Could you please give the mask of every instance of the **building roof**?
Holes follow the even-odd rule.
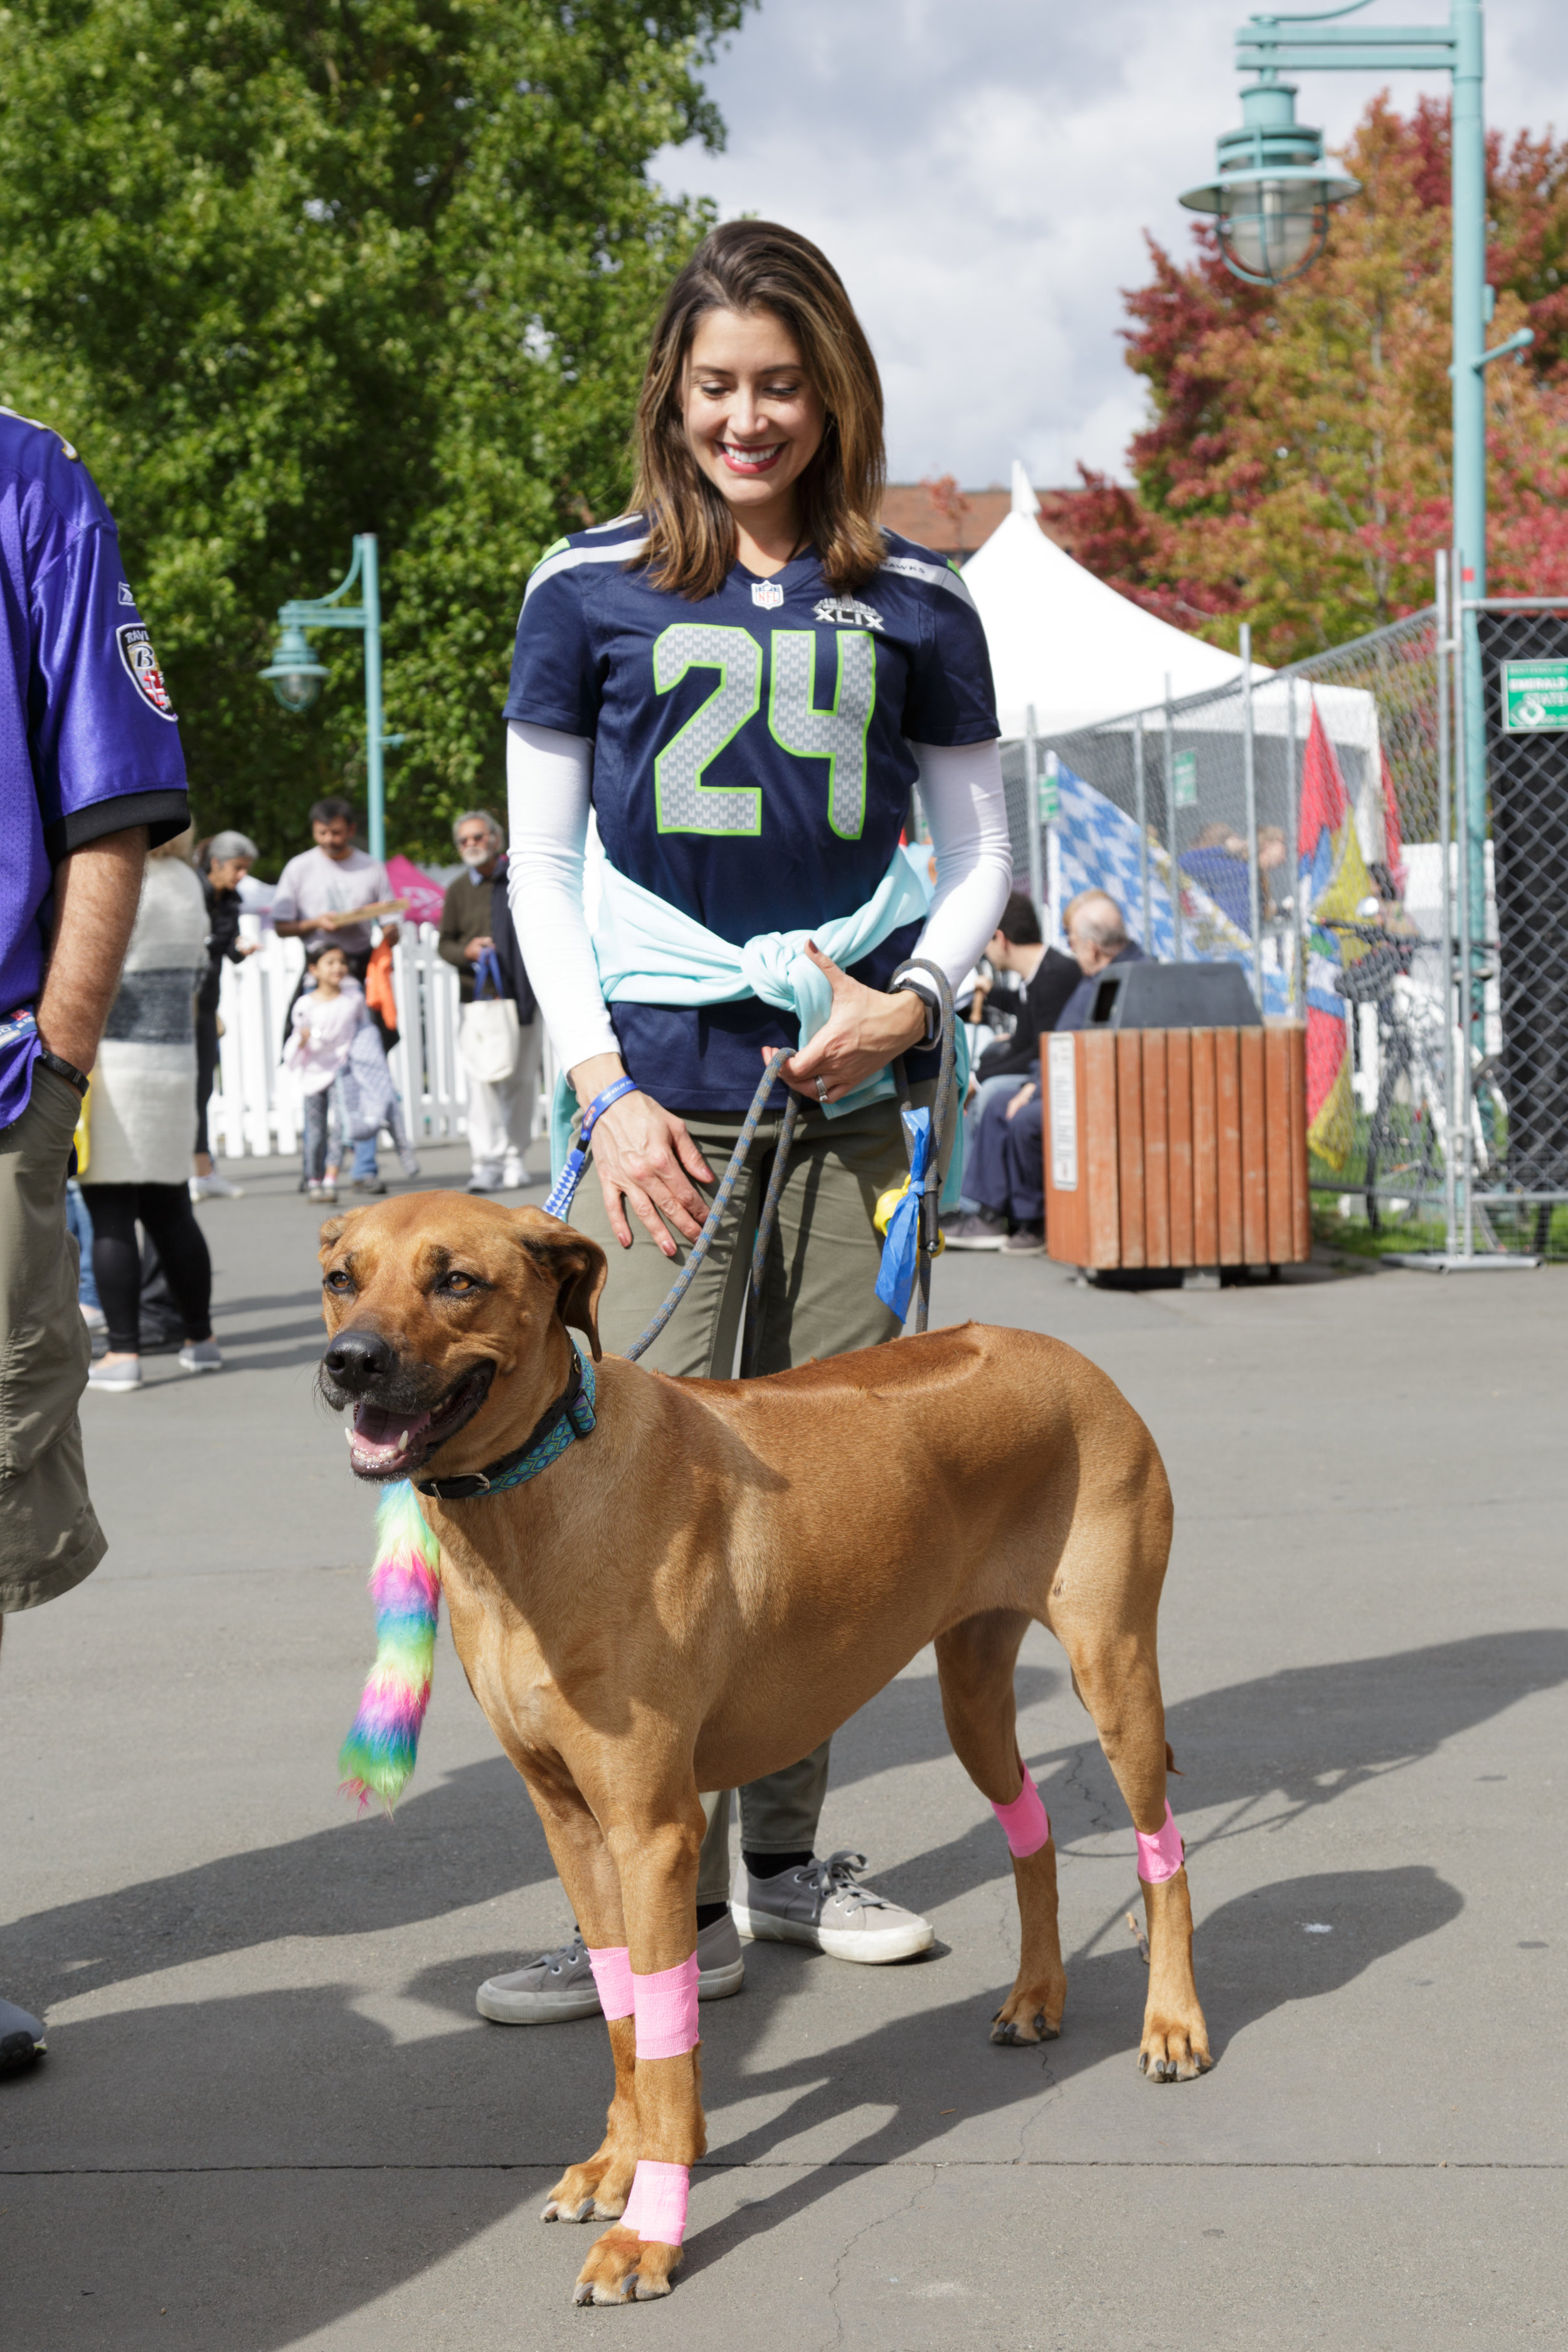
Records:
[[[882,523],[900,535],[963,562],[985,543],[1012,509],[1013,491],[996,483],[982,488],[961,489],[952,477],[887,485],[880,515]],[[1083,494],[1081,487],[1062,489],[1037,489],[1036,498],[1046,504],[1038,518],[1040,529],[1059,546],[1069,543],[1061,518]]]

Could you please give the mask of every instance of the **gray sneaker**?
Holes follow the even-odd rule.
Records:
[[[546,1953],[531,1965],[486,1980],[477,1991],[479,2012],[490,2021],[509,2024],[536,2024],[563,2021],[600,2014],[599,2000],[584,1941],[579,1931],[569,1944]],[[744,1984],[744,1962],[734,1921],[728,1914],[700,1932],[697,1941],[699,2000],[720,1999],[740,1992]]]
[[[960,1250],[1002,1250],[1007,1239],[1006,1219],[984,1209],[977,1212],[955,1215],[942,1222],[942,1233],[946,1245]]]
[[[44,2027],[38,2020],[16,2005],[0,1998],[0,2078],[29,2070],[45,2051],[47,2044]]]
[[[731,1915],[741,1937],[795,1942],[811,1947],[837,1958],[875,1964],[902,1959],[928,1949],[935,1938],[932,1925],[856,1882],[856,1874],[866,1867],[866,1856],[842,1849],[829,1856],[763,1880],[751,1875],[742,1857],[738,1867],[731,1903]]]

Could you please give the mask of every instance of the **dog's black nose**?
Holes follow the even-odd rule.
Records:
[[[386,1339],[374,1331],[350,1329],[337,1334],[324,1352],[322,1362],[326,1373],[337,1386],[353,1394],[363,1393],[376,1379],[390,1371],[394,1363],[394,1351]]]

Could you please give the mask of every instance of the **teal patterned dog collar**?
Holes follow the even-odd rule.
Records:
[[[474,1475],[412,1482],[419,1494],[445,1501],[469,1499],[498,1493],[531,1481],[555,1462],[574,1442],[589,1437],[596,1424],[595,1377],[591,1360],[584,1359],[573,1342],[574,1364],[566,1389],[545,1413],[521,1445]]]

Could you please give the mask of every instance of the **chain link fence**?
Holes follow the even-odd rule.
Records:
[[[1234,961],[1245,969],[1267,1018],[1306,1023],[1310,1174],[1321,1234],[1382,1252],[1521,1251],[1568,1257],[1568,614],[1482,614],[1487,711],[1500,712],[1503,663],[1564,663],[1560,731],[1491,736],[1492,808],[1468,959],[1462,956],[1450,761],[1454,652],[1435,605],[1345,646],[1274,673],[1247,668],[1234,686],[1131,712],[1082,730],[1005,743],[1003,763],[1016,874],[1043,899],[1047,937],[1060,940],[1062,909],[1079,888],[1107,889],[1145,950],[1163,960]]]

